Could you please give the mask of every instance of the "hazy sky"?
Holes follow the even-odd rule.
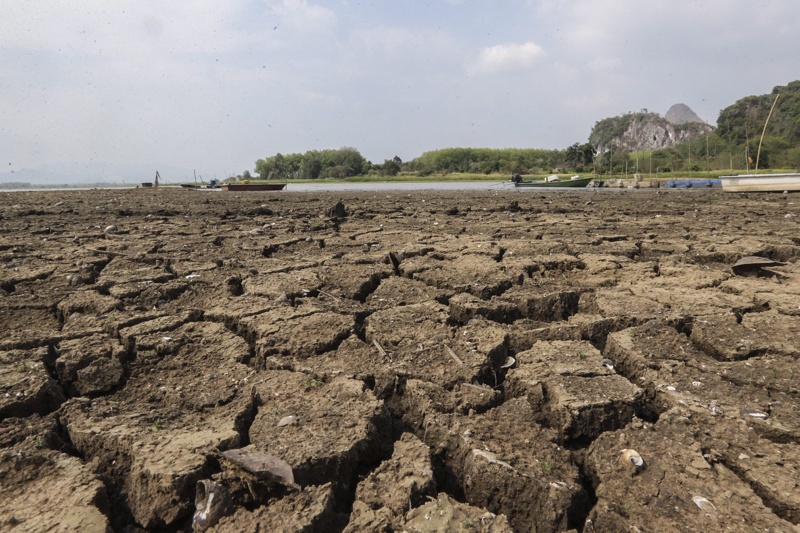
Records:
[[[210,173],[230,174],[253,168],[256,159],[280,153],[353,146],[374,163],[397,155],[407,161],[428,150],[454,146],[563,148],[575,142],[585,142],[596,120],[643,108],[663,114],[675,103],[687,103],[700,117],[714,124],[720,110],[743,96],[768,93],[775,86],[800,78],[800,0],[429,0],[344,1],[340,0],[195,0],[191,2],[135,0],[0,0],[0,173],[49,163],[166,164]]]

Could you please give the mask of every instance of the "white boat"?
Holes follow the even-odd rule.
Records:
[[[729,192],[769,192],[800,191],[800,173],[788,173],[784,174],[764,174],[742,175],[720,176],[721,183],[724,191]]]

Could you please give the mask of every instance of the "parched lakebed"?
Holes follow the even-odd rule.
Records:
[[[273,193],[223,193],[168,189],[2,193],[0,199],[0,527],[5,531],[521,531],[800,531],[800,196],[776,194],[731,195],[716,191],[525,191]],[[762,262],[731,270],[738,260],[757,255]]]

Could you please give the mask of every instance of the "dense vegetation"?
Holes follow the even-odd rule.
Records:
[[[794,81],[785,86],[775,87],[771,94],[745,97],[720,112],[717,129],[664,149],[629,151],[612,148],[634,121],[667,122],[661,115],[644,110],[602,120],[596,123],[587,143],[576,143],[562,150],[523,148],[490,149],[486,148],[448,148],[426,152],[411,161],[403,162],[396,156],[379,164],[370,163],[354,148],[345,147],[337,150],[314,150],[301,154],[279,154],[256,161],[255,170],[262,179],[298,179],[343,178],[370,174],[390,177],[401,172],[419,176],[458,173],[481,174],[545,174],[554,172],[607,174],[638,173],[655,175],[667,172],[710,172],[750,168],[754,166],[762,130],[776,94],[780,96],[766,131],[758,160],[759,169],[777,168],[800,169],[800,81]],[[680,132],[692,126],[685,124],[672,126]]]
[[[551,168],[560,163],[562,159],[562,153],[558,150],[530,149],[499,149],[477,148],[449,148],[426,152],[409,163],[408,169],[423,174],[456,172],[481,174],[500,173],[508,174],[529,172],[533,169]]]

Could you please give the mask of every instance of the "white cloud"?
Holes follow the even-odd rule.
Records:
[[[528,42],[520,44],[514,44],[496,45],[483,49],[473,63],[466,69],[470,75],[479,74],[492,74],[528,70],[538,63],[545,54],[544,50],[538,45],[532,42]]]
[[[621,58],[617,57],[601,56],[596,56],[590,61],[586,65],[588,69],[597,72],[602,72],[617,69],[623,66],[623,62]]]
[[[330,31],[337,25],[338,19],[334,11],[320,5],[311,4],[306,0],[282,0],[279,2],[268,2],[272,11],[280,17],[281,23],[294,29],[306,32],[317,32]]]

